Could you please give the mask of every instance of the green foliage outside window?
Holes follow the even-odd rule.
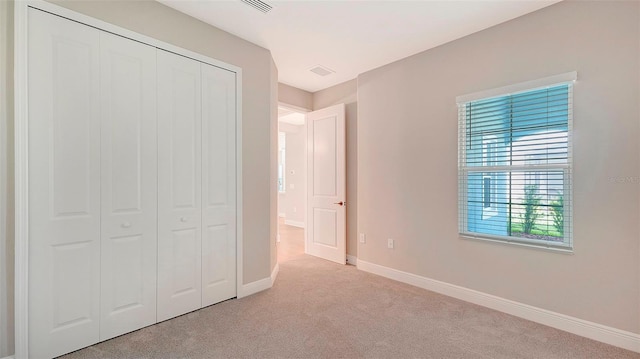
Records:
[[[520,218],[522,222],[522,229],[524,234],[530,234],[534,228],[537,220],[540,215],[539,210],[541,199],[541,197],[537,194],[538,190],[538,186],[534,185],[529,185],[525,187],[524,206],[524,212],[520,214]]]
[[[556,201],[552,202],[551,204],[553,224],[557,232],[563,235],[564,229],[564,204],[563,195],[559,195]]]

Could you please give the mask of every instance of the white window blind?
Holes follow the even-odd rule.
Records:
[[[544,85],[545,79],[506,88],[502,95],[495,94],[500,89],[488,91],[490,98],[475,94],[459,97],[459,231],[463,236],[565,249],[572,248],[572,200],[571,196],[572,170],[571,147],[572,115],[572,80],[576,78],[574,74],[555,76],[546,80],[556,82]],[[518,92],[507,92],[515,88]]]

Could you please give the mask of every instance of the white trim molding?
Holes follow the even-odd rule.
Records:
[[[1,359],[14,359],[14,356],[8,356],[3,358]]]
[[[566,83],[571,83],[577,81],[578,76],[576,71],[560,74],[539,79],[523,82],[515,84],[492,89],[477,92],[456,97],[456,102],[459,104],[465,103],[476,100],[509,95],[516,94],[524,91],[528,91]]]
[[[7,263],[7,242],[6,209],[8,192],[7,181],[7,153],[8,149],[7,142],[8,137],[7,130],[7,96],[0,96],[0,144],[4,147],[0,149],[0,355],[9,354],[9,338],[11,337],[8,332],[7,318],[9,313],[8,302],[7,275],[6,277]],[[5,25],[10,16],[8,2],[0,2],[0,20],[3,24],[0,30],[0,48],[5,55],[8,48],[7,26]],[[6,82],[7,62],[8,58],[6,56],[0,56],[0,91],[6,93],[10,90]]]
[[[291,111],[305,114],[309,112],[312,112],[312,110],[298,106],[278,101],[278,106]]]
[[[367,272],[455,298],[529,320],[574,334],[636,352],[640,352],[640,334],[633,333],[536,307],[444,282],[360,260],[357,265],[358,269]]]
[[[276,264],[272,272],[270,277],[271,281],[271,286],[273,286],[276,280],[279,273],[279,263],[276,263]]]
[[[268,289],[272,287],[276,279],[279,272],[279,264],[276,264],[270,276],[270,277],[265,278],[243,285],[240,291],[238,291],[237,297],[238,299],[246,297]]]
[[[14,307],[15,313],[14,326],[15,344],[14,357],[20,359],[29,357],[28,352],[28,263],[29,255],[28,250],[29,246],[28,225],[28,166],[27,162],[28,154],[27,87],[27,46],[28,30],[27,26],[28,6],[27,2],[15,1],[14,6],[14,130],[15,186],[15,255]]]
[[[358,262],[358,260],[356,256],[351,255],[347,254],[346,258],[347,262],[348,265],[352,265],[357,266]]]
[[[286,219],[284,223],[287,225],[296,227],[305,229],[305,223],[301,221],[287,220]]]
[[[271,278],[267,277],[247,284],[244,284],[238,292],[237,298],[240,299],[271,288]]]

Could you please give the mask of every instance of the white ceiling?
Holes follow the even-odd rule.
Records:
[[[534,11],[555,3],[560,0],[510,0],[494,1],[480,0],[458,1],[374,1],[343,0],[323,1],[266,1],[275,7],[265,14],[237,0],[157,0],[162,3],[270,50],[278,69],[280,82],[312,92],[320,90],[354,78],[359,74]],[[335,71],[332,75],[322,77],[308,71],[317,65],[321,65]]]

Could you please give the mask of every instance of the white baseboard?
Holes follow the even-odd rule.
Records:
[[[305,223],[300,221],[286,220],[285,219],[285,224],[288,225],[301,228],[305,228]]]
[[[279,265],[277,262],[276,265],[273,270],[270,277],[271,281],[271,287],[275,283],[277,276],[279,272]]]
[[[279,213],[278,216],[284,218],[286,217],[286,213]]]
[[[270,277],[265,278],[243,285],[241,291],[237,295],[238,299],[246,297],[251,295],[271,288],[276,279],[277,275],[279,271],[279,264],[276,265],[270,276]]]
[[[547,310],[466,288],[375,264],[360,260],[357,263],[358,269],[435,292],[516,316],[581,336],[636,352],[640,352],[640,334],[629,332]]]
[[[14,359],[14,356],[8,356],[3,358],[1,359]]]
[[[271,278],[267,277],[247,284],[243,284],[240,293],[236,296],[240,299],[265,290],[271,288]]]
[[[357,266],[358,262],[357,257],[351,255],[347,255],[347,264]]]

